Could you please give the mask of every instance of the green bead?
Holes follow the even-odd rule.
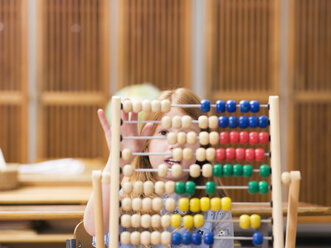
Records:
[[[206,184],[206,193],[209,194],[214,194],[216,190],[216,187],[214,182],[210,181],[209,180]]]
[[[269,177],[270,173],[270,167],[267,165],[264,164],[260,166],[260,176],[265,178],[268,177]]]
[[[255,181],[250,181],[248,184],[248,193],[253,194],[257,193],[259,188],[259,186],[257,182]]]
[[[268,183],[265,181],[260,181],[258,186],[259,190],[260,195],[261,194],[265,194],[268,193],[268,188],[269,190]]]
[[[233,169],[232,165],[228,164],[225,164],[223,167],[223,175],[226,177],[231,177],[233,173]]]
[[[184,182],[176,182],[175,186],[175,190],[176,194],[184,194],[185,192],[185,186]]]
[[[185,193],[191,195],[193,195],[195,192],[195,186],[196,186],[194,182],[192,181],[187,181],[185,185]]]
[[[243,175],[243,166],[239,164],[235,164],[233,167],[233,174],[235,177],[239,177]]]
[[[222,174],[222,165],[220,164],[215,164],[213,167],[213,174],[215,177],[219,177],[222,176],[223,172]]]
[[[251,165],[244,165],[243,168],[243,176],[246,177],[251,177],[252,175],[253,170]]]

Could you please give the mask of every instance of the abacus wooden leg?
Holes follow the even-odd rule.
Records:
[[[100,248],[104,247],[104,236],[103,215],[102,198],[101,179],[102,175],[101,171],[93,171],[92,174],[92,179],[94,198],[94,210],[95,222],[96,242],[96,248]]]

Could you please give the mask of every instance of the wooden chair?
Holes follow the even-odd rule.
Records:
[[[74,232],[74,237],[75,238],[66,240],[66,248],[93,248],[92,243],[92,236],[89,235],[85,230],[83,221],[80,222],[80,223],[76,225]]]

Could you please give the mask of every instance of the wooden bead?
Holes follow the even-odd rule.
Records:
[[[208,132],[204,131],[202,132],[200,132],[199,137],[200,144],[204,146],[209,144],[209,136]]]
[[[168,173],[168,166],[164,164],[160,164],[162,165],[159,165],[158,170],[158,176],[161,178],[166,177]]]
[[[219,144],[219,134],[215,131],[213,131],[209,133],[209,140],[210,144],[214,146]]]
[[[124,182],[122,186],[123,192],[129,194],[132,192],[133,188],[133,186],[131,182]]]
[[[158,214],[154,214],[153,216],[152,214],[151,220],[151,224],[152,228],[159,228],[161,225],[161,216]]]
[[[160,195],[164,194],[165,190],[165,183],[162,181],[158,181],[156,182],[154,188],[155,186],[155,192],[156,194],[160,194]]]
[[[216,153],[215,148],[210,148],[212,147],[206,149],[206,160],[210,162],[214,161],[215,159]]]
[[[208,117],[206,116],[200,116],[198,119],[198,121],[200,129],[207,129],[208,127]]]
[[[192,164],[190,167],[190,176],[194,178],[196,178],[200,176],[200,172],[201,170],[200,166],[196,164]]]
[[[186,115],[182,117],[182,127],[185,128],[190,128],[192,124],[192,118],[188,115]]]
[[[130,241],[132,245],[139,245],[140,243],[140,233],[136,231],[135,231],[133,232],[132,232],[130,237]]]
[[[170,218],[171,218],[171,226],[175,228],[179,227],[181,224],[181,215],[177,214],[172,214]]]
[[[152,209],[157,212],[158,212],[162,209],[163,205],[163,202],[161,198],[159,197],[157,197],[153,199],[152,202]]]
[[[186,144],[186,133],[184,132],[181,132],[177,133],[177,143],[182,145],[185,144]]]
[[[170,227],[171,219],[169,215],[163,215],[161,218],[161,226],[164,228],[166,228]]]
[[[170,212],[174,211],[176,207],[176,203],[175,199],[171,198],[167,198],[165,202],[165,206],[166,210]]]
[[[169,100],[162,100],[161,103],[161,112],[166,113],[164,112],[169,112],[171,109],[171,104]]]
[[[161,241],[162,245],[163,245],[167,247],[171,244],[171,233],[167,231],[165,231],[161,233]]]
[[[197,133],[193,131],[191,131],[187,133],[187,143],[190,144],[196,144],[197,140]]]
[[[123,111],[126,113],[128,113],[132,111],[132,102],[129,100],[124,100],[123,105]]]
[[[167,181],[165,184],[165,190],[167,194],[173,194],[175,191],[175,182],[173,181]]]
[[[144,228],[150,228],[151,224],[151,216],[149,214],[145,214],[141,216],[141,226]]]
[[[121,224],[124,228],[128,228],[131,227],[131,216],[127,214],[125,214],[121,216]]]
[[[175,148],[175,150],[174,148],[172,152],[173,156],[173,159],[176,161],[181,161],[183,156],[183,152],[182,148]]]
[[[177,134],[173,132],[170,132],[167,134],[167,138],[168,144],[173,145],[177,143]]]
[[[154,245],[159,245],[161,241],[161,233],[157,231],[153,231],[151,234],[151,244]]]
[[[172,122],[171,118],[168,116],[164,116],[161,121],[162,125],[162,127],[167,129],[171,128]]]
[[[151,211],[152,207],[152,199],[147,197],[145,198],[143,198],[142,201],[142,210],[147,212]]]
[[[142,199],[140,198],[134,198],[132,201],[132,209],[135,211],[140,211],[142,207]]]
[[[214,129],[213,130],[218,128],[218,120],[217,116],[210,116],[208,120],[208,124],[210,129]]]
[[[132,153],[131,149],[126,148],[121,152],[122,154],[122,159],[125,161],[131,161],[132,157]]]
[[[142,111],[142,105],[141,101],[137,100],[135,100],[134,102],[133,100],[132,109],[134,113],[138,113]]]
[[[131,233],[126,231],[123,231],[120,236],[120,240],[121,244],[125,245],[129,245],[131,241],[130,239]]]
[[[122,170],[123,174],[125,177],[129,177],[132,176],[134,170],[132,165],[128,164],[124,166]]]
[[[123,210],[126,211],[130,211],[132,208],[132,202],[131,198],[123,198],[121,201],[121,205]]]
[[[212,165],[210,164],[204,164],[202,168],[202,173],[203,177],[211,177],[212,175]]]
[[[172,119],[172,128],[178,129],[181,128],[182,125],[181,118],[180,116],[174,116]]]
[[[177,178],[181,176],[182,174],[182,167],[178,164],[174,164],[171,169],[172,170],[171,172],[173,177]]]
[[[143,186],[143,182],[141,181],[136,181],[134,184],[133,188],[133,192],[138,195],[144,194],[143,193],[144,188]]]
[[[153,100],[151,104],[152,106],[152,112],[161,112],[161,102],[158,100]]]
[[[149,246],[151,242],[151,233],[147,231],[143,231],[141,234],[141,244],[147,246]]]
[[[283,184],[288,185],[290,183],[291,179],[290,173],[288,172],[283,172],[281,176],[281,180]]]
[[[142,104],[142,108],[144,112],[149,113],[147,112],[151,112],[152,108],[151,107],[151,102],[148,100],[143,100]]]
[[[154,185],[152,181],[147,181],[145,182],[144,183],[144,192],[145,196],[147,196],[151,195],[154,191]]]
[[[193,156],[193,152],[191,148],[184,148],[183,153],[183,160],[191,160]]]
[[[139,214],[133,214],[131,217],[131,226],[135,228],[136,228],[140,227],[141,219],[141,215]]]
[[[197,161],[200,161],[201,162],[206,160],[206,152],[204,148],[198,148],[196,151],[196,157]]]

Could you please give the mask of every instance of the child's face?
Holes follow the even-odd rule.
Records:
[[[199,145],[200,147],[199,142],[193,145],[187,144],[181,145],[177,144],[173,145],[169,145],[167,139],[152,139],[149,146],[149,152],[161,152],[172,153],[172,149],[179,147],[183,149],[186,148],[191,148],[194,154]],[[190,160],[174,161],[171,155],[166,155],[162,156],[149,156],[149,158],[152,168],[157,168],[161,164],[166,164],[170,169],[175,162],[181,165],[183,169],[187,169],[196,162],[195,156]],[[174,133],[183,132],[187,133],[193,131],[199,134],[200,130],[197,124],[192,123],[191,128],[187,128],[173,129],[174,128],[167,129],[163,128],[161,124],[159,124],[155,131],[154,136],[164,136],[166,137],[169,132],[176,132]],[[181,177],[177,178],[172,177],[171,172],[168,172],[167,178],[160,178],[161,180],[165,180],[182,181],[187,179],[189,174],[186,172],[183,173]],[[174,117],[175,116],[184,116],[185,114],[178,108],[172,108],[170,112],[166,113],[164,116]]]

